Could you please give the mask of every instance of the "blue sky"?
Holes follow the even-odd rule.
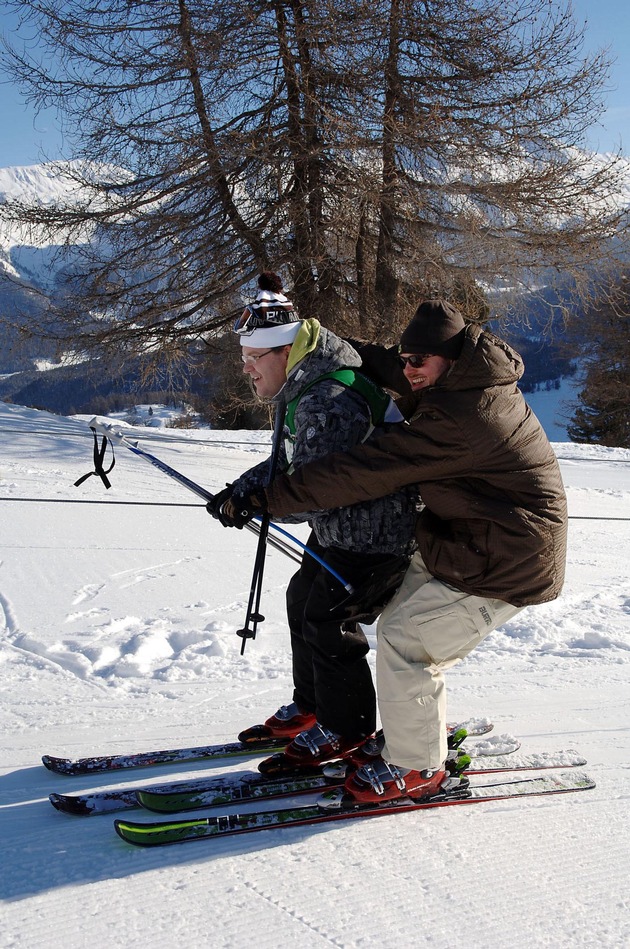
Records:
[[[588,21],[587,42],[591,48],[610,47],[616,62],[612,69],[610,80],[611,89],[607,101],[608,108],[599,126],[593,129],[590,144],[594,149],[602,152],[611,150],[621,143],[625,156],[630,156],[630,0],[572,0],[577,22]],[[11,84],[3,83],[0,87],[0,167],[38,163],[42,158],[73,157],[64,146],[54,110],[37,113],[26,104],[18,89]],[[4,12],[0,1],[0,23],[3,33],[10,34],[16,22],[14,14]]]

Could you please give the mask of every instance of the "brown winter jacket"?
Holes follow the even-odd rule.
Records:
[[[520,356],[500,339],[474,325],[467,326],[463,352],[439,385],[405,397],[401,406],[409,423],[392,427],[369,443],[304,466],[291,476],[280,475],[266,491],[271,516],[283,516],[303,510],[330,509],[385,495],[409,484],[417,484],[425,506],[419,515],[416,533],[419,550],[432,575],[464,592],[501,599],[519,607],[556,599],[563,585],[566,553],[567,515],[566,500],[558,463],[543,430],[516,385],[524,370]]]

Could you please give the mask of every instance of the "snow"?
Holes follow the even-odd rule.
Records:
[[[39,762],[43,753],[77,756],[231,740],[241,728],[261,720],[291,697],[291,674],[283,595],[294,565],[277,551],[268,555],[262,605],[266,620],[242,657],[236,632],[244,620],[256,540],[249,532],[226,531],[206,515],[199,498],[124,448],[117,448],[110,492],[94,476],[75,489],[73,482],[91,468],[92,444],[87,422],[0,403],[0,812],[4,853],[0,870],[0,948],[5,949],[183,947],[337,947],[523,949],[533,947],[623,947],[629,942],[627,803],[630,791],[629,667],[630,663],[630,451],[555,443],[568,492],[570,516],[568,577],[560,600],[522,612],[448,674],[450,718],[490,717],[497,735],[517,735],[525,753],[578,750],[598,787],[578,794],[443,809],[305,829],[287,829],[150,850],[132,848],[114,834],[111,815],[78,819],[57,813],[48,803],[48,793],[155,782],[235,768],[206,764],[75,779],[52,775]],[[269,446],[268,433],[126,428],[146,450],[212,491],[263,457]],[[134,819],[154,819],[133,810]]]

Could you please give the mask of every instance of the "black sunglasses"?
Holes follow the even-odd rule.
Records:
[[[400,355],[398,358],[400,363],[403,368],[408,364],[415,368],[421,367],[427,360],[431,358],[433,354],[413,354],[405,356]]]

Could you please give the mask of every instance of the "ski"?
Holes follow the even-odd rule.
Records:
[[[42,756],[42,762],[47,769],[57,774],[69,776],[81,776],[96,773],[183,763],[209,759],[244,757],[271,754],[285,747],[288,741],[284,738],[250,742],[236,742],[157,751],[105,756],[99,756],[71,759],[46,755]]]
[[[119,836],[128,843],[148,847],[204,839],[214,839],[276,828],[310,826],[333,821],[381,816],[442,807],[579,791],[595,787],[594,781],[583,772],[561,772],[539,776],[523,778],[506,777],[492,784],[476,785],[474,779],[464,780],[450,790],[442,791],[428,800],[414,802],[411,798],[403,798],[378,805],[359,805],[348,800],[340,789],[330,791],[314,803],[280,810],[260,811],[243,814],[231,814],[183,820],[143,823],[115,820],[114,825]]]
[[[132,787],[123,789],[119,788],[76,794],[50,793],[49,798],[50,803],[59,811],[65,814],[76,816],[88,816],[105,814],[140,807],[136,795],[138,791],[145,788]]]
[[[330,790],[336,787],[342,787],[348,770],[344,762],[340,760],[337,767],[325,766],[320,775],[289,777],[277,780],[258,781],[256,777],[239,785],[231,784],[210,788],[170,792],[159,788],[140,789],[136,795],[137,801],[143,808],[159,813],[174,813],[249,801],[276,799],[310,793],[319,790]],[[498,758],[473,758],[463,772],[467,777],[485,774],[499,774],[507,771],[534,770],[582,766],[587,763],[581,756],[565,753],[556,757],[540,755],[526,756],[519,762],[505,756]]]
[[[139,787],[106,790],[76,794],[53,793],[49,795],[50,802],[59,811],[77,816],[108,813],[139,806],[136,793],[147,789],[144,785]],[[315,765],[308,769],[286,771],[281,775],[263,775],[250,772],[233,778],[229,776],[213,780],[209,778],[154,785],[147,790],[162,790],[166,794],[188,791],[220,795],[229,793],[225,787],[239,787],[244,783],[252,786],[265,785],[272,781],[278,782],[283,778],[291,779],[297,776],[303,779],[307,776],[320,776],[331,767],[339,767],[340,763],[330,762],[320,766]],[[511,735],[489,737],[466,749],[475,756],[504,755],[517,751],[521,744]],[[459,747],[468,736],[466,728],[452,726],[449,741],[453,748]],[[478,720],[469,724],[477,735],[485,734],[493,727]],[[340,775],[335,772],[333,776],[339,782]]]
[[[315,774],[299,774],[281,779],[271,779],[250,771],[234,777],[183,781],[147,786],[89,792],[81,794],[51,794],[49,798],[52,805],[61,812],[77,816],[92,816],[143,807],[158,813],[171,813],[247,801],[285,797],[340,786],[345,779],[346,767],[342,761],[323,765]],[[465,770],[466,775],[495,774],[507,770],[513,771],[554,769],[582,767],[587,761],[575,751],[526,755],[515,755],[519,745],[515,741],[512,753],[506,752],[506,739],[493,747],[502,747],[502,754],[493,753],[486,741],[470,747],[471,763]]]
[[[181,763],[218,758],[228,758],[270,754],[286,746],[288,738],[265,738],[257,741],[239,742],[157,751],[105,756],[96,756],[77,759],[70,759],[46,755],[42,756],[42,762],[47,769],[55,773],[70,776],[80,776],[94,773]],[[492,730],[493,726],[487,719],[476,718],[460,724],[449,727],[450,731],[466,730],[469,736],[481,736]]]

